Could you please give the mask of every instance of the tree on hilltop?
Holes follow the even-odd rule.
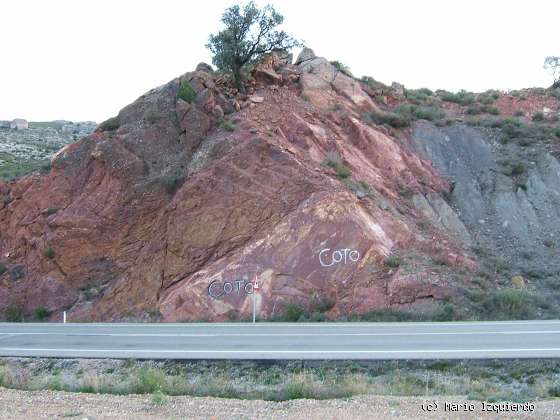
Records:
[[[300,45],[300,42],[282,30],[276,28],[283,23],[284,17],[276,11],[272,5],[268,5],[260,9],[251,1],[242,8],[238,5],[226,9],[221,19],[226,28],[216,34],[210,35],[208,44],[206,46],[213,54],[212,62],[220,70],[231,74],[238,89],[243,91],[243,82],[246,76],[247,68],[263,55],[276,50],[287,50]]]
[[[545,69],[550,71],[552,75],[553,79],[553,88],[560,87],[560,56],[548,56],[545,58],[544,67]]]

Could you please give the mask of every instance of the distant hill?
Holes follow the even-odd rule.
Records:
[[[28,128],[22,129],[10,129],[10,121],[0,122],[0,179],[11,179],[42,168],[48,168],[50,160],[54,153],[62,147],[85,136],[93,131],[96,126],[95,122],[79,122],[61,121],[39,122],[28,122]]]

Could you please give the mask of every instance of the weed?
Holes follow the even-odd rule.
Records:
[[[156,391],[152,393],[151,400],[152,405],[157,406],[161,406],[166,405],[168,401],[166,395],[160,390],[156,390]]]
[[[449,92],[440,90],[436,92],[441,99],[445,101],[450,102],[456,103],[464,106],[473,104],[475,101],[475,96],[473,93],[462,90],[456,93]]]
[[[52,260],[55,258],[55,254],[54,250],[50,247],[47,247],[43,252],[44,257],[48,258],[48,259]]]
[[[218,120],[218,126],[227,131],[233,132],[235,130],[236,126],[230,121],[222,117]]]
[[[46,307],[43,306],[37,307],[34,312],[34,318],[37,320],[42,321],[48,318],[51,312]]]
[[[536,122],[540,122],[544,120],[544,113],[541,111],[537,111],[539,112],[534,113],[532,117],[532,120]]]
[[[102,131],[114,131],[118,129],[120,125],[119,117],[117,116],[115,117],[109,118],[109,119],[103,122],[99,125],[99,129]]]
[[[366,123],[372,124],[383,125],[383,124],[388,125],[394,128],[402,128],[410,126],[410,118],[406,115],[390,112],[383,112],[373,111],[363,115],[362,117]]]
[[[392,255],[385,259],[384,264],[389,267],[394,268],[398,268],[401,264],[401,260],[399,256],[397,255]]]
[[[0,263],[0,276],[2,276],[7,270],[6,265],[4,263]]]
[[[18,306],[14,304],[12,304],[7,307],[5,311],[5,318],[7,322],[22,322],[23,320],[23,313],[22,309]]]
[[[177,97],[189,103],[191,103],[195,101],[196,97],[196,93],[188,81],[184,80],[181,84],[177,93]]]

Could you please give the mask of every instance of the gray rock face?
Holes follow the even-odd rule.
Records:
[[[305,47],[303,49],[298,56],[295,62],[296,66],[306,61],[312,60],[312,59],[316,58],[316,56],[313,50],[309,48]]]
[[[480,130],[459,124],[449,127],[439,128],[428,122],[422,121],[415,124],[412,137],[413,148],[423,157],[432,161],[435,167],[455,185],[449,201],[458,218],[464,225],[474,243],[493,251],[507,261],[513,270],[523,274],[532,273],[542,277],[556,276],[560,270],[560,260],[554,252],[560,244],[560,164],[557,159],[544,151],[536,153],[532,163],[525,157],[526,181],[522,186],[510,175],[504,173],[501,157],[509,152],[505,147],[519,147],[515,145],[496,145]],[[428,203],[437,217],[438,213],[433,204],[423,198],[416,198],[417,207],[429,214]],[[452,231],[456,230],[460,236],[464,235],[452,215],[446,213],[450,224],[445,226]],[[520,156],[526,156],[520,151]]]

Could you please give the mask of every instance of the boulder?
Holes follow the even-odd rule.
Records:
[[[316,58],[316,56],[313,50],[309,48],[305,47],[303,49],[298,56],[295,62],[295,65],[299,65],[305,62]]]
[[[273,69],[265,69],[257,68],[254,73],[254,78],[259,82],[267,84],[278,85],[282,83],[282,77],[276,73]]]
[[[405,94],[405,89],[404,85],[401,84],[396,82],[393,82],[391,86],[391,87],[395,93],[396,94],[402,96],[406,95]]]
[[[256,95],[253,95],[249,97],[249,101],[251,101],[253,103],[260,103],[264,102],[264,97]]]
[[[214,71],[212,67],[209,64],[202,62],[198,64],[196,68],[196,71],[204,71],[209,73],[213,73]]]

